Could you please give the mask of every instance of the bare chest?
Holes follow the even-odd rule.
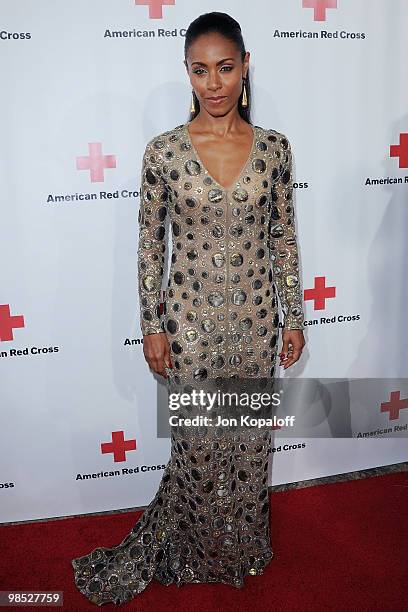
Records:
[[[255,135],[254,130],[251,126],[251,132],[241,137],[228,140],[196,136],[189,135],[190,142],[198,161],[215,181],[220,186],[225,189],[232,187],[239,179],[246,168],[252,154],[255,141]]]

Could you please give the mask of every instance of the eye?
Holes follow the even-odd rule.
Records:
[[[234,66],[228,65],[223,65],[221,68],[222,71],[225,68],[227,72],[231,72],[229,71],[233,70]],[[193,70],[193,73],[198,75],[202,75],[204,71],[205,72],[203,68],[200,68]]]

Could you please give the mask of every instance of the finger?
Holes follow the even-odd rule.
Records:
[[[301,351],[299,350],[294,349],[293,352],[285,362],[283,367],[286,369],[292,365],[297,361],[298,361],[301,355]]]
[[[279,355],[281,359],[280,365],[287,364],[287,367],[295,362],[293,359],[294,351],[299,351],[301,352],[305,344],[303,337],[299,338],[297,334],[293,337],[287,338],[283,342],[282,352]]]
[[[163,369],[163,359],[155,356],[147,359],[148,364],[150,369],[154,371],[156,373],[160,375]]]
[[[155,371],[166,379],[168,378],[168,373],[166,372],[166,368],[170,368],[171,367],[167,364],[170,360],[169,358],[163,357],[161,358],[156,360],[155,363]]]
[[[167,350],[166,349],[164,357],[163,359],[165,366],[169,368],[173,368],[172,362],[171,361],[170,350],[168,347]]]
[[[288,339],[284,339],[282,345],[282,349],[280,354],[279,354],[281,361],[281,362],[287,358],[287,354],[289,350],[289,341]]]
[[[286,354],[289,348],[289,339],[286,337],[287,338],[283,339],[282,346],[282,352],[284,352]]]
[[[158,359],[155,365],[155,369],[157,373],[165,378],[167,378],[167,374],[165,370],[165,364],[162,358],[159,361]]]
[[[167,373],[163,365],[163,362],[160,366],[158,363],[155,365],[151,366],[151,369],[157,374],[165,378],[169,378],[168,377]]]

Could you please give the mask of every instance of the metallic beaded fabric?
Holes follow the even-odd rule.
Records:
[[[253,142],[248,159],[232,187],[226,190],[208,173],[192,143],[186,123],[154,138],[147,144],[143,161],[140,218],[138,268],[141,328],[143,335],[165,331],[169,340],[172,362],[177,373],[199,380],[211,375],[248,377],[274,375],[279,319],[276,292],[280,299],[287,329],[303,329],[302,295],[298,269],[298,252],[294,219],[291,148],[287,137],[275,131],[253,126]],[[171,223],[173,248],[164,312],[160,314],[160,295],[163,273],[167,215]]]
[[[304,319],[299,275],[297,242],[294,221],[291,148],[287,138],[274,130],[253,126],[253,140],[249,156],[232,186],[225,188],[211,176],[201,161],[189,135],[188,124],[183,124],[148,141],[143,159],[139,224],[138,273],[141,330],[144,336],[165,331],[170,345],[173,370],[167,369],[169,390],[172,384],[201,384],[219,379],[271,379],[274,375],[279,332],[278,295],[288,329],[302,329]],[[98,547],[86,555],[72,560],[76,586],[90,601],[98,605],[108,603],[123,604],[144,590],[153,578],[165,584],[217,582],[243,587],[245,576],[262,574],[273,555],[270,541],[268,487],[268,460],[271,449],[271,431],[250,428],[240,431],[221,427],[208,430],[171,427],[171,454],[156,495],[125,539],[114,548]],[[173,249],[164,311],[159,310],[163,275],[167,218],[171,226]]]

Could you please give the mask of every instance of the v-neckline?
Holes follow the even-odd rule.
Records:
[[[256,139],[256,130],[254,125],[250,124],[253,134],[253,138],[249,154],[238,175],[234,179],[231,185],[227,187],[222,185],[213,177],[204,164],[201,159],[192,141],[189,131],[188,126],[190,122],[184,123],[184,127],[187,139],[195,156],[199,162],[206,173],[217,186],[224,191],[229,191],[234,188],[242,176],[252,156],[254,150]]]

